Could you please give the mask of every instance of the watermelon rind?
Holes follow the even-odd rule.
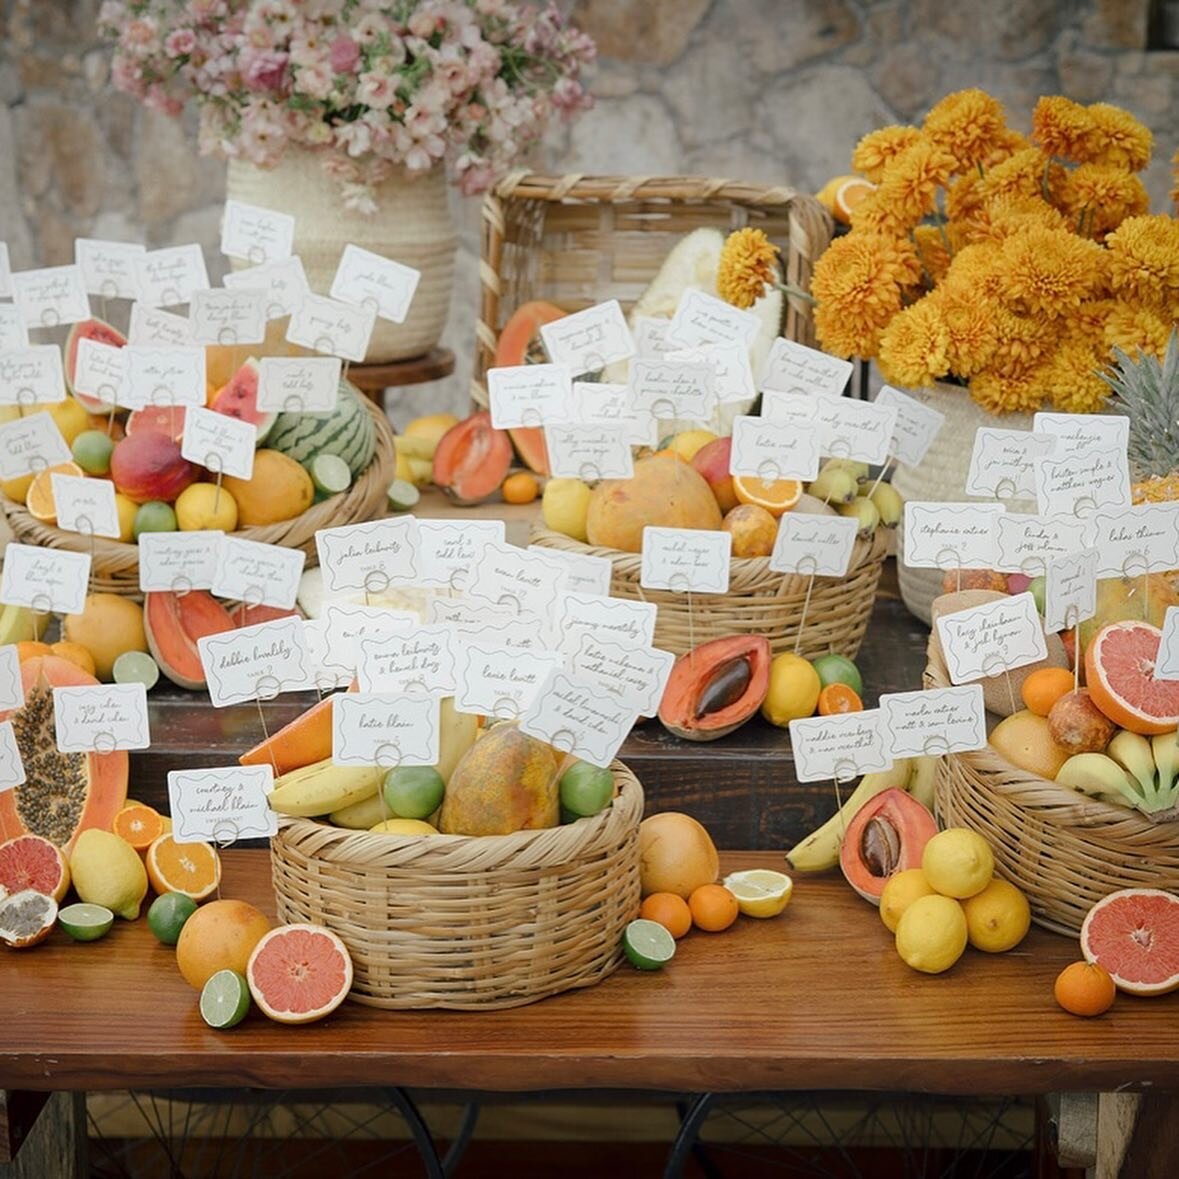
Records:
[[[267,439],[268,446],[307,466],[318,454],[335,454],[347,463],[354,478],[360,475],[372,460],[376,447],[376,431],[363,394],[351,383],[342,379],[339,386],[337,404],[333,410],[325,414],[284,412],[279,415]]]

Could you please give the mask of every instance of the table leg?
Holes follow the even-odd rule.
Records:
[[[687,1107],[680,1112],[680,1126],[672,1145],[664,1168],[663,1179],[681,1179],[685,1163],[698,1144],[698,1135],[701,1127],[707,1118],[715,1101],[715,1095],[711,1093],[704,1093],[696,1096]],[[702,1160],[707,1173],[712,1170],[707,1160]],[[677,1102],[677,1109],[681,1108]]]
[[[384,1090],[387,1100],[400,1114],[407,1124],[425,1171],[426,1179],[447,1179],[447,1173],[438,1155],[432,1134],[416,1105],[405,1090],[396,1087]]]
[[[455,1137],[451,1142],[441,1162],[442,1170],[447,1177],[451,1176],[461,1161],[473,1135],[480,1113],[480,1104],[476,1101],[470,1101],[464,1107],[462,1119]]]
[[[1172,1179],[1179,1171],[1179,1098],[1172,1093],[1102,1093],[1098,1098],[1095,1179]]]
[[[88,1172],[85,1095],[76,1093],[53,1093],[42,1104],[40,1095],[0,1090],[0,1126],[4,1131],[4,1141],[13,1147],[2,1156],[12,1161],[0,1162],[0,1179],[84,1179]]]

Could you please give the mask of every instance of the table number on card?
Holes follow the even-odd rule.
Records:
[[[189,316],[194,342],[207,345],[241,345],[261,343],[265,340],[267,319],[266,311],[267,295],[263,289],[246,288],[242,289],[219,289],[194,291],[190,297]]]
[[[859,525],[855,518],[804,515],[788,512],[779,519],[774,548],[769,559],[769,567],[775,571],[809,576],[842,577],[846,575],[857,537]]]
[[[274,785],[273,768],[268,764],[255,766],[231,766],[169,771],[167,777],[173,839],[176,843],[207,842],[223,846],[238,839],[269,838],[277,833],[277,814],[269,807],[268,796]]]
[[[364,360],[375,323],[376,314],[371,308],[342,302],[306,291],[292,310],[286,336],[288,341],[310,349],[318,353],[336,356],[358,363]]]
[[[951,681],[955,685],[964,684],[1040,661],[1047,655],[1043,624],[1032,595],[1026,592],[936,618],[936,627],[945,657]]]
[[[632,362],[630,369],[630,390],[633,403],[637,409],[659,420],[705,420],[710,416],[717,402],[714,370],[709,363],[679,361],[664,358],[659,360],[640,359]]]
[[[65,400],[66,392],[61,351],[56,345],[34,345],[14,350],[0,352],[0,404],[30,407],[38,403],[57,403]]]
[[[91,685],[53,688],[54,714],[57,748],[63,752],[81,753],[144,749],[150,747],[150,735],[145,684],[140,683]]]
[[[207,289],[210,285],[202,251],[198,244],[192,243],[146,252],[136,257],[134,261],[139,301],[151,307],[167,307],[188,303],[194,291]]]
[[[257,444],[257,427],[251,422],[245,421],[202,407],[190,406],[185,413],[181,445],[182,457],[217,474],[249,480],[253,474],[255,451]]]
[[[1003,573],[1022,573],[1034,577],[1044,574],[1046,562],[1075,551],[1084,546],[1088,523],[1071,516],[1056,516],[1048,517],[1026,514],[1009,513],[994,516],[995,549],[992,563],[988,567]]]
[[[810,425],[817,423],[817,414],[820,398],[805,394],[768,390],[763,393],[761,414],[763,418],[777,422]]]
[[[440,737],[439,725],[440,703],[437,699],[423,696],[403,696],[358,692],[336,694],[332,704],[332,759],[336,764],[363,766],[435,765],[438,761]]]
[[[888,751],[893,758],[904,757],[935,756],[984,748],[987,743],[986,715],[981,684],[880,695],[879,704],[883,729],[887,736]]]
[[[1132,577],[1179,568],[1179,502],[1135,504],[1123,510],[1111,512],[1099,512],[1085,521],[1088,547],[1099,553],[1098,578]]]
[[[302,618],[286,617],[200,638],[197,647],[206,676],[211,703],[216,708],[253,700],[269,699],[281,693],[302,690],[308,687],[312,680]]]
[[[318,558],[323,575],[325,592],[332,595],[355,590],[377,595],[392,586],[416,584],[419,574],[417,547],[417,519],[412,516],[400,516],[372,522],[318,530],[315,535]]]
[[[1036,460],[1036,495],[1040,515],[1072,515],[1082,518],[1097,512],[1123,509],[1131,506],[1129,473],[1125,450],[1094,448],[1062,454],[1059,448],[1053,456]]]
[[[979,427],[976,432],[964,491],[968,495],[999,499],[1034,499],[1036,492],[1035,468],[1037,459],[1052,457],[1057,447],[1057,438],[1049,434],[1037,434],[1029,431]]]
[[[594,482],[604,479],[628,479],[634,474],[633,455],[626,425],[550,424],[543,427],[551,475]]]
[[[50,477],[57,514],[57,527],[86,535],[118,539],[121,531],[114,486],[109,480],[72,476],[53,472]]]
[[[219,547],[213,583],[210,589],[215,596],[242,601],[248,605],[261,604],[289,610],[294,606],[306,557],[304,551],[223,535]]]
[[[1075,627],[1091,618],[1096,610],[1096,586],[1100,553],[1092,549],[1083,549],[1048,561],[1045,585],[1045,606],[1044,613],[1045,629],[1052,634]]]
[[[227,274],[223,280],[223,286],[228,289],[255,289],[265,292],[265,311],[268,321],[291,315],[310,291],[301,259],[293,255],[283,260],[255,266],[239,272]]]
[[[515,719],[528,709],[550,674],[565,665],[561,653],[544,649],[528,650],[494,644],[495,634],[484,639],[469,639],[459,646],[456,669],[455,709],[460,712],[488,715],[510,720]]]
[[[854,370],[853,362],[838,358],[783,337],[775,339],[757,381],[761,390],[808,395],[840,396],[844,390]]]
[[[887,749],[887,735],[884,730],[879,708],[856,712],[791,720],[788,725],[796,775],[799,781],[835,780],[845,782],[858,775],[889,770],[894,759]]]
[[[492,425],[498,429],[556,424],[570,421],[572,409],[571,373],[567,366],[555,363],[499,367],[488,370],[487,377]]]
[[[643,531],[640,584],[645,588],[697,593],[724,594],[730,588],[731,539],[727,533],[693,529],[682,529],[647,526]]]
[[[653,716],[657,712],[675,660],[673,653],[649,646],[638,646],[604,640],[592,634],[583,634],[576,649],[569,655],[569,669],[588,683],[597,683],[601,690],[641,716]]]
[[[84,238],[75,239],[75,261],[81,272],[85,289],[89,294],[105,298],[137,299],[138,295],[136,260],[146,252],[143,244]]]
[[[897,412],[896,422],[893,433],[891,449],[897,460],[910,467],[918,467],[943,425],[946,416],[933,407],[918,399],[886,385],[881,388],[875,399],[875,404],[894,407]]]
[[[0,722],[0,793],[13,789],[26,781],[26,775],[11,721]]]
[[[141,409],[153,406],[181,405],[204,407],[207,399],[205,348],[193,345],[164,347],[129,345],[124,348],[124,366],[123,379],[118,396],[118,405],[128,409]]]
[[[6,303],[0,303],[0,351],[10,351],[23,349],[29,346],[28,332],[17,308],[14,304]]]
[[[468,585],[472,567],[488,544],[504,545],[505,541],[505,526],[502,520],[480,520],[456,521],[419,519],[417,523],[418,567],[416,586],[462,590]]]
[[[373,638],[362,636],[358,644],[357,672],[361,691],[391,694],[425,695],[440,698],[454,694],[456,683],[456,646],[453,629],[445,625],[417,626],[406,634]]]
[[[697,288],[689,287],[683,292],[668,329],[666,339],[679,348],[694,348],[717,344],[737,343],[747,348],[751,345],[760,327],[758,315],[738,308]]]
[[[540,326],[540,335],[550,361],[565,365],[576,375],[597,371],[612,363],[628,359],[636,353],[635,344],[619,302],[615,298]]]
[[[221,253],[229,257],[256,264],[282,261],[291,255],[295,228],[295,218],[291,215],[228,198],[225,203],[221,227],[220,246]]]
[[[398,324],[405,322],[420,279],[420,271],[416,269],[349,243],[345,246],[329,292],[333,299],[368,308],[377,316]]]
[[[192,345],[191,325],[188,318],[137,302],[132,305],[128,333],[128,344],[143,347],[184,347]]]
[[[992,568],[995,556],[994,519],[1007,511],[1003,504],[951,503],[909,501],[904,506],[904,563],[913,568],[930,568],[941,569]]]
[[[624,702],[604,695],[597,683],[587,681],[562,669],[555,669],[520,719],[519,730],[600,767],[609,767],[634,723],[638,713]]]
[[[336,407],[342,367],[340,357],[265,357],[260,360],[257,405],[260,411],[269,412],[331,413]]]
[[[25,695],[20,672],[20,662],[18,649],[14,642],[0,647],[0,710],[7,711],[19,708],[25,703]]]
[[[63,614],[81,613],[85,605],[91,566],[90,554],[9,542],[4,551],[3,573],[0,577],[0,602],[25,606],[37,612],[52,611]]]
[[[818,427],[775,421],[761,417],[739,416],[733,419],[730,458],[730,474],[769,481],[792,479],[810,481],[816,478],[819,469],[820,439]]]
[[[139,537],[138,546],[140,591],[146,592],[173,592],[182,593],[198,589],[209,589],[213,583],[223,532],[205,530],[189,532],[146,532]]]
[[[11,275],[13,299],[26,327],[34,328],[76,323],[90,317],[89,300],[80,268],[74,264],[17,272]]]
[[[1057,456],[1073,455],[1094,448],[1125,454],[1128,442],[1130,420],[1128,416],[1112,415],[1037,412],[1033,419],[1033,431],[1037,434],[1054,438]]]

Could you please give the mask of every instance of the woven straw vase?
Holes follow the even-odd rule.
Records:
[[[998,426],[1006,429],[1027,430],[1032,429],[1032,415],[1011,413],[998,418],[982,409],[962,386],[937,383],[930,389],[905,391],[945,415],[945,421],[919,467],[913,469],[899,463],[892,477],[893,485],[907,501],[953,502],[976,498],[965,495],[965,485],[976,431],[979,426]],[[897,533],[898,577],[902,599],[911,613],[929,626],[931,618],[931,603],[942,591],[943,570],[910,568],[903,561],[903,522]],[[1035,506],[1008,500],[1008,510],[1031,511]]]
[[[377,318],[365,363],[384,363],[423,355],[436,345],[444,327],[450,304],[457,234],[449,209],[445,170],[437,168],[418,178],[397,171],[375,191],[379,210],[370,217],[344,208],[338,183],[325,173],[318,153],[291,146],[274,169],[260,169],[242,160],[228,162],[227,197],[295,216],[294,252],[301,258],[311,290],[327,295],[345,245],[351,243],[419,270],[422,274],[406,320],[402,325]],[[248,265],[234,262],[235,270]]]

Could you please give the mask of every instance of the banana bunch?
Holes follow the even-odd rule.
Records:
[[[1065,762],[1055,779],[1057,783],[1106,802],[1135,808],[1149,816],[1156,816],[1179,806],[1179,746],[1176,733],[1170,732],[1149,738],[1119,729],[1103,753],[1090,752],[1073,755]]]
[[[903,510],[903,499],[889,482],[869,483],[868,464],[842,458],[831,458],[824,463],[817,477],[806,489],[810,495],[833,506],[839,514],[856,519],[859,525],[858,536],[870,537],[878,526],[894,527],[899,523]]]
[[[396,478],[404,480],[418,487],[423,487],[432,483],[433,458],[437,443],[433,439],[399,434],[394,437],[396,456]]]
[[[929,755],[908,759],[897,759],[888,771],[866,774],[838,811],[822,825],[792,848],[786,857],[792,871],[806,873],[822,872],[834,868],[838,863],[843,833],[859,809],[877,795],[894,788],[906,790],[929,809],[933,809],[935,781],[938,759]]]
[[[384,776],[385,770],[379,766],[359,767],[337,765],[329,758],[289,772],[276,779],[268,798],[271,808],[282,815],[312,817],[329,814],[375,796]]]

